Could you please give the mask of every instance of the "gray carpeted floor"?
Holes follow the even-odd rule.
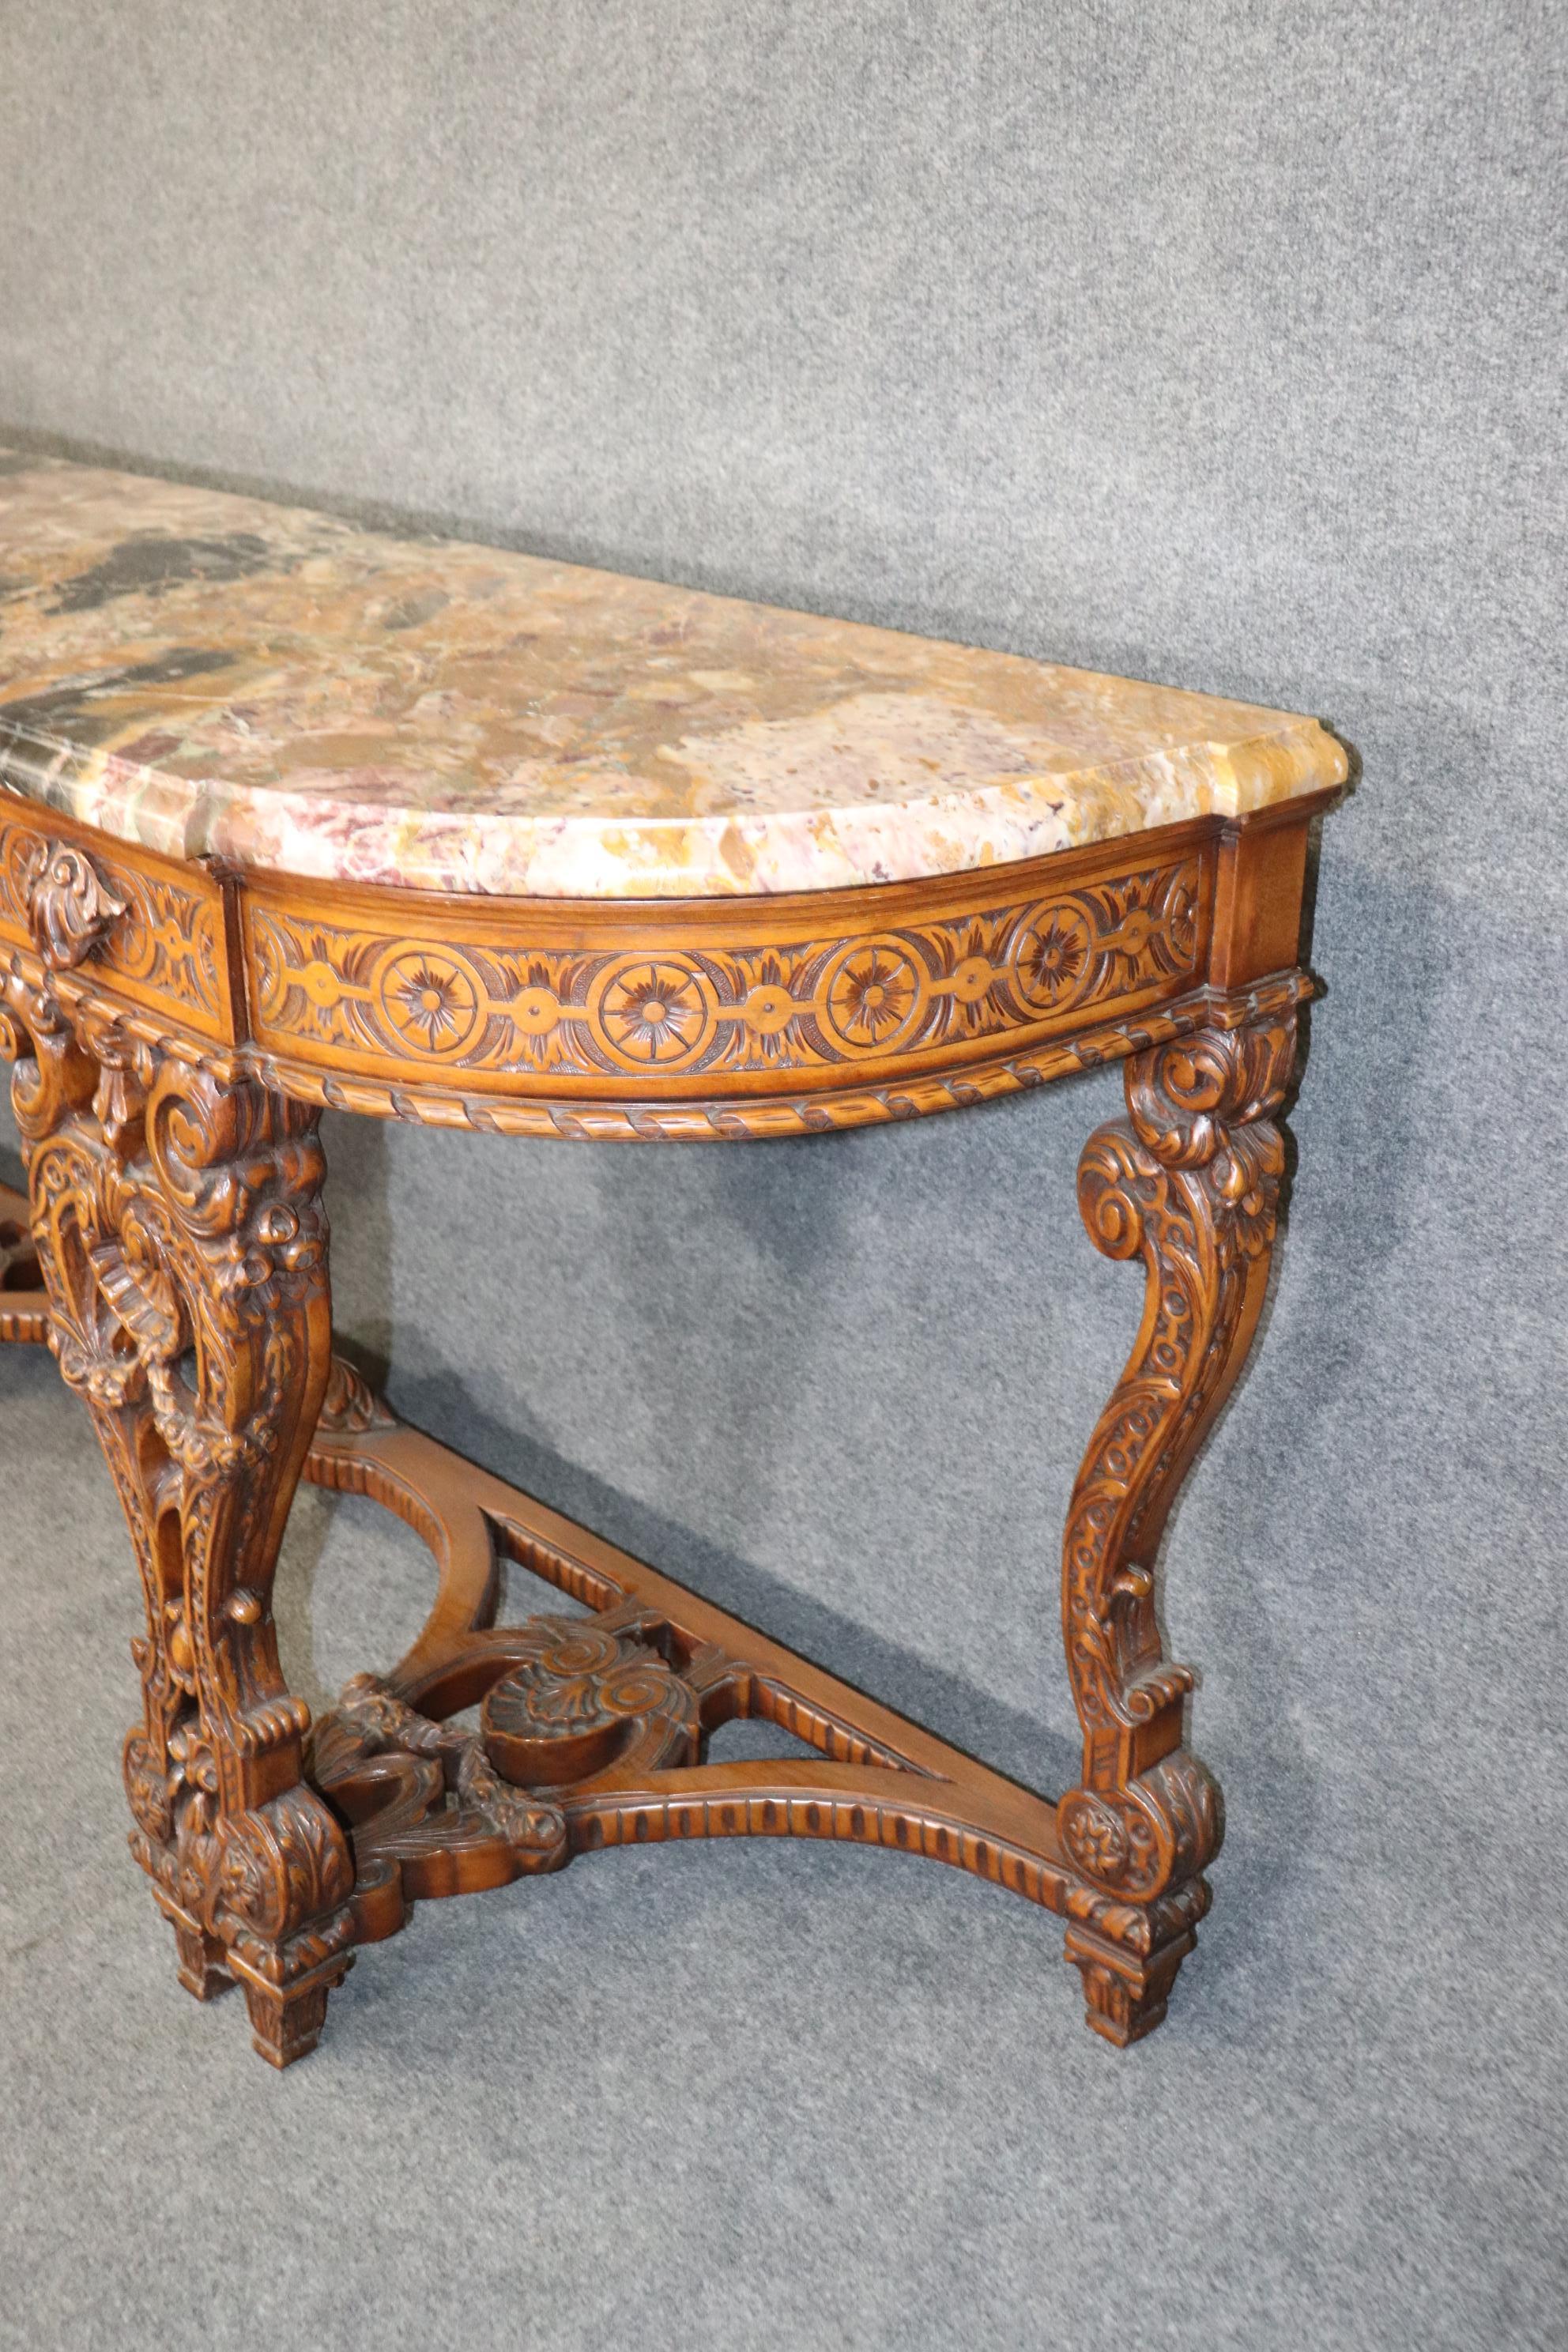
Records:
[[[1503,1858],[1315,1850],[1312,1861],[1225,1859],[1223,1899],[1165,2030],[1122,2057],[1082,2032],[1054,1919],[957,1874],[873,1854],[758,1843],[626,1853],[471,1903],[426,1906],[403,1938],[362,1956],[317,2054],[279,2079],[252,2056],[237,2001],[198,2010],[175,1985],[170,1941],[127,1854],[116,1748],[135,1703],[127,1644],[138,1614],[117,1508],[86,1424],[41,1351],[0,1349],[5,1468],[0,1570],[9,1719],[1,1749],[0,2342],[177,2352],[231,2345],[573,2347],[1544,2347],[1562,2342],[1562,1944],[1484,1895]],[[422,1611],[423,1554],[369,1506],[304,1495],[291,1529],[279,1609],[296,1681],[317,1693],[390,1646]],[[1525,1822],[1499,1795],[1500,1844]]]

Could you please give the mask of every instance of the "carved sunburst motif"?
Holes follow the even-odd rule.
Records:
[[[640,1066],[667,1069],[694,1059],[710,1034],[714,1011],[696,971],[663,958],[623,961],[605,980],[599,1000],[599,1016],[604,1036],[617,1056]]]
[[[1053,919],[1044,930],[1035,934],[1022,964],[1033,996],[1053,999],[1070,990],[1082,972],[1086,960],[1086,946],[1080,934],[1059,919]]]
[[[1056,1011],[1074,1002],[1092,976],[1093,940],[1089,918],[1080,906],[1069,901],[1037,908],[1017,935],[1012,966],[1017,992],[1026,1005],[1037,1012]]]
[[[909,951],[891,941],[872,941],[840,957],[832,970],[826,991],[826,1008],[831,1031],[842,1044],[858,1052],[872,1052],[889,1045],[910,1023],[923,994],[921,974]]]
[[[380,996],[387,1020],[402,1041],[418,1051],[441,1055],[459,1050],[471,1039],[480,1013],[479,992],[471,977],[453,958],[417,950],[393,959],[383,978]]]

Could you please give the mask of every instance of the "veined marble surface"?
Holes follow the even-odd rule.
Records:
[[[941,874],[1026,858],[1209,813],[1240,814],[1344,778],[1344,753],[1312,719],[452,541],[375,535],[316,512],[23,454],[0,452],[0,766],[15,788],[128,842],[299,874],[460,892],[657,898],[809,890]]]

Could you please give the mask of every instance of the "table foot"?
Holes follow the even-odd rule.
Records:
[[[279,2071],[315,2050],[325,2024],[329,1991],[346,1971],[347,1963],[328,1980],[311,1982],[301,1988],[283,1990],[248,1980],[244,1990],[255,2051]]]
[[[172,1921],[176,1945],[179,1981],[197,2000],[209,2001],[232,1990],[236,1980],[226,1967],[225,1950],[221,1939],[207,1933],[198,1924],[176,1918]]]
[[[1066,1937],[1066,1957],[1081,1970],[1086,2003],[1086,2022],[1091,2030],[1117,2047],[1125,2047],[1152,2032],[1165,2018],[1170,1992],[1184,1959],[1195,1945],[1195,1931],[1188,1929],[1169,1940],[1144,1960],[1114,1941],[1072,1927]]]
[[[1152,2032],[1163,2020],[1181,1965],[1196,1943],[1196,1921],[1208,1908],[1208,1883],[1192,1878],[1179,1896],[1162,1906],[1164,1919],[1142,1919],[1142,1934],[1132,1922],[1123,1922],[1123,1937],[1076,1926],[1068,1927],[1068,1959],[1084,1979],[1084,2023],[1120,2050]]]

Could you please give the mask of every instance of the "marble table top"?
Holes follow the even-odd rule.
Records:
[[[1343,751],[1312,719],[445,540],[382,536],[316,512],[18,453],[0,453],[0,766],[13,788],[124,839],[183,857],[216,853],[236,865],[433,890],[585,898],[663,898],[809,890],[960,872],[1215,813],[1235,815],[1343,780]]]

